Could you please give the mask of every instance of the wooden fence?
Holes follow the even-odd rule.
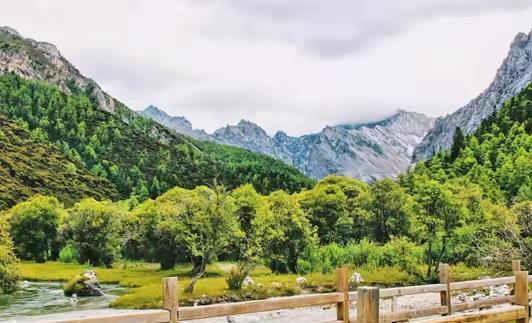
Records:
[[[320,294],[313,294],[274,298],[261,300],[190,307],[179,307],[177,298],[178,282],[177,277],[163,278],[163,310],[137,311],[52,321],[54,322],[147,322],[151,323],[160,322],[176,323],[191,320],[295,308],[331,304],[336,304],[336,321],[331,317],[331,322],[357,322],[361,323],[402,322],[413,319],[426,318],[420,322],[501,322],[514,321],[518,323],[528,323],[529,313],[529,300],[532,296],[527,289],[532,277],[525,271],[521,271],[519,260],[512,264],[515,276],[458,282],[450,282],[449,267],[446,263],[439,266],[440,283],[416,286],[380,289],[376,287],[360,287],[355,291],[349,292],[348,272],[344,268],[336,270],[337,292]],[[485,288],[505,284],[514,285],[514,294],[500,297],[455,304],[451,304],[451,293],[461,290]],[[397,309],[397,298],[401,296],[429,293],[440,292],[440,306],[402,310]],[[379,310],[380,299],[392,299],[392,308],[391,312],[383,312]],[[352,303],[357,303],[357,316],[349,318],[349,308]],[[506,304],[508,306],[493,308],[491,306]],[[475,311],[462,313],[469,310]]]

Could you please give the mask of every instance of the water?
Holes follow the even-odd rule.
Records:
[[[108,308],[110,303],[116,298],[127,291],[127,288],[116,285],[106,284],[101,285],[105,295],[98,297],[78,297],[77,303],[71,301],[71,298],[64,296],[60,282],[28,282],[26,281],[21,284],[21,288],[13,294],[7,295],[0,294],[0,321],[18,319],[30,316],[61,312],[97,309]]]

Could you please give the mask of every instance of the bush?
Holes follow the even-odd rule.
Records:
[[[234,267],[227,273],[226,277],[226,281],[228,286],[230,290],[239,290],[242,288],[243,282],[247,275],[247,272],[238,267]]]
[[[67,244],[60,252],[59,255],[59,261],[65,263],[79,263],[80,257],[79,251],[73,246],[71,244]]]
[[[8,233],[6,220],[5,221],[0,214],[0,293],[9,293],[15,291],[18,285],[18,282],[20,278],[17,272],[16,264],[17,260],[14,254],[13,245]]]

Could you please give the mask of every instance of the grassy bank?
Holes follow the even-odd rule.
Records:
[[[171,270],[159,270],[159,264],[136,262],[133,263],[118,263],[112,268],[93,268],[101,283],[114,283],[131,288],[129,292],[116,299],[110,306],[118,308],[161,308],[161,278],[178,275],[179,279],[179,302],[184,305],[190,305],[196,302],[205,303],[225,301],[249,300],[277,296],[284,296],[298,294],[304,291],[319,292],[326,292],[333,291],[335,287],[334,273],[326,274],[317,273],[306,275],[307,282],[303,288],[297,285],[295,281],[298,276],[293,274],[275,275],[266,267],[259,267],[250,272],[250,276],[256,283],[252,286],[236,292],[228,289],[224,275],[235,265],[223,262],[210,265],[205,278],[201,279],[196,285],[194,292],[190,295],[183,292],[190,280],[191,265],[179,265]],[[52,262],[38,264],[31,262],[22,262],[20,266],[20,273],[24,279],[38,281],[65,281],[85,270],[87,266]],[[356,271],[362,274],[366,284],[386,287],[390,286],[409,285],[417,283],[416,278],[396,268],[357,268]],[[492,274],[483,268],[470,268],[458,265],[453,267],[452,274],[455,280],[469,280]],[[356,270],[351,268],[350,273]]]

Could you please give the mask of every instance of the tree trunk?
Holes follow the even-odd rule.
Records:
[[[203,276],[206,271],[206,258],[204,257],[201,262],[198,268],[193,270],[196,274],[191,281],[189,285],[185,288],[185,292],[188,293],[192,293],[194,289],[196,282]]]

